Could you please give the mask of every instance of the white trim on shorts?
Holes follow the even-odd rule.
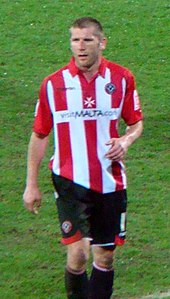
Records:
[[[112,243],[108,243],[102,244],[104,243],[100,244],[92,244],[92,246],[98,246],[103,247],[110,246],[114,246],[115,244],[113,241]]]

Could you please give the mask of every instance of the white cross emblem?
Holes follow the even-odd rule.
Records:
[[[92,97],[86,97],[86,99],[84,101],[84,105],[88,107],[86,108],[92,108],[95,104],[95,100],[92,99]]]

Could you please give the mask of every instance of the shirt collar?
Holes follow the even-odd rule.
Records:
[[[68,65],[68,68],[70,72],[73,77],[80,73],[81,72],[77,66],[76,66],[74,57],[72,57]],[[104,79],[105,75],[107,63],[107,61],[103,56],[102,58],[101,63],[99,67],[98,74],[99,75],[101,75]]]

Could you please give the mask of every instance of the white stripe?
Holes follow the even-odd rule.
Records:
[[[121,213],[120,225],[120,229],[121,233],[125,231],[126,215],[125,211],[124,213]]]
[[[111,173],[111,161],[105,158],[105,154],[109,149],[109,147],[105,145],[108,140],[109,142],[110,138],[110,134],[109,130],[110,124],[110,119],[106,118],[100,118],[97,122],[97,147],[98,157],[101,163],[102,166],[103,164],[102,171],[103,189],[103,193],[111,192],[115,191],[116,183]],[[97,107],[105,108],[106,110],[110,110],[111,108],[111,95],[110,95],[105,92],[105,85],[111,81],[110,70],[106,69],[105,79],[99,76],[96,80],[96,97]]]
[[[48,81],[47,85],[47,89],[48,99],[51,111],[53,113],[55,112],[55,108],[54,95],[53,87],[51,81]]]
[[[86,139],[85,137],[84,118],[80,118],[76,119],[71,117],[69,125],[70,131],[71,145],[73,164],[73,181],[88,188],[90,187],[89,180],[89,170]],[[65,83],[65,87],[68,88],[66,92],[68,109],[69,113],[73,109],[76,111],[83,110],[81,86],[78,76],[72,77],[68,70],[64,70],[63,75]],[[70,85],[71,81],[72,90],[69,89]]]
[[[120,111],[121,113],[122,109],[125,97],[126,87],[126,81],[124,77],[122,80],[122,97],[120,105],[119,109],[120,107]]]
[[[103,268],[99,266],[94,262],[93,263],[93,267],[102,272],[108,272],[113,271],[113,268],[109,269],[105,268]]]
[[[57,128],[55,122],[55,118],[54,120],[54,124],[53,128],[54,132],[54,145],[55,151],[54,155],[53,168],[53,172],[58,175],[60,174],[59,171],[59,164],[60,166],[59,159],[59,152],[58,135]],[[51,111],[53,114],[54,116],[55,114],[55,105],[54,94],[53,87],[51,81],[48,81],[47,85],[47,89],[48,99]]]
[[[125,166],[123,162],[119,161],[119,163],[121,166],[121,173],[123,185],[123,189],[126,189],[127,185],[127,179],[125,171]]]
[[[121,173],[123,184],[123,188],[126,189],[127,185],[127,179],[125,171],[125,166],[123,162],[119,162],[121,166]],[[122,98],[121,103],[119,109],[120,107],[120,115],[121,113],[125,97],[126,87],[126,81],[124,77],[122,80]],[[122,115],[118,116],[121,117],[121,116]]]
[[[103,247],[115,245],[115,243],[113,242],[109,243],[102,244],[104,243],[101,244],[99,243],[95,244],[92,244],[93,247],[97,246],[98,248],[98,246]]]
[[[126,236],[126,232],[121,232],[120,234],[119,232],[119,237],[123,237]]]

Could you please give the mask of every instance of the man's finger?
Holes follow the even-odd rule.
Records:
[[[39,213],[37,208],[35,206],[32,211],[33,214],[37,215]]]

